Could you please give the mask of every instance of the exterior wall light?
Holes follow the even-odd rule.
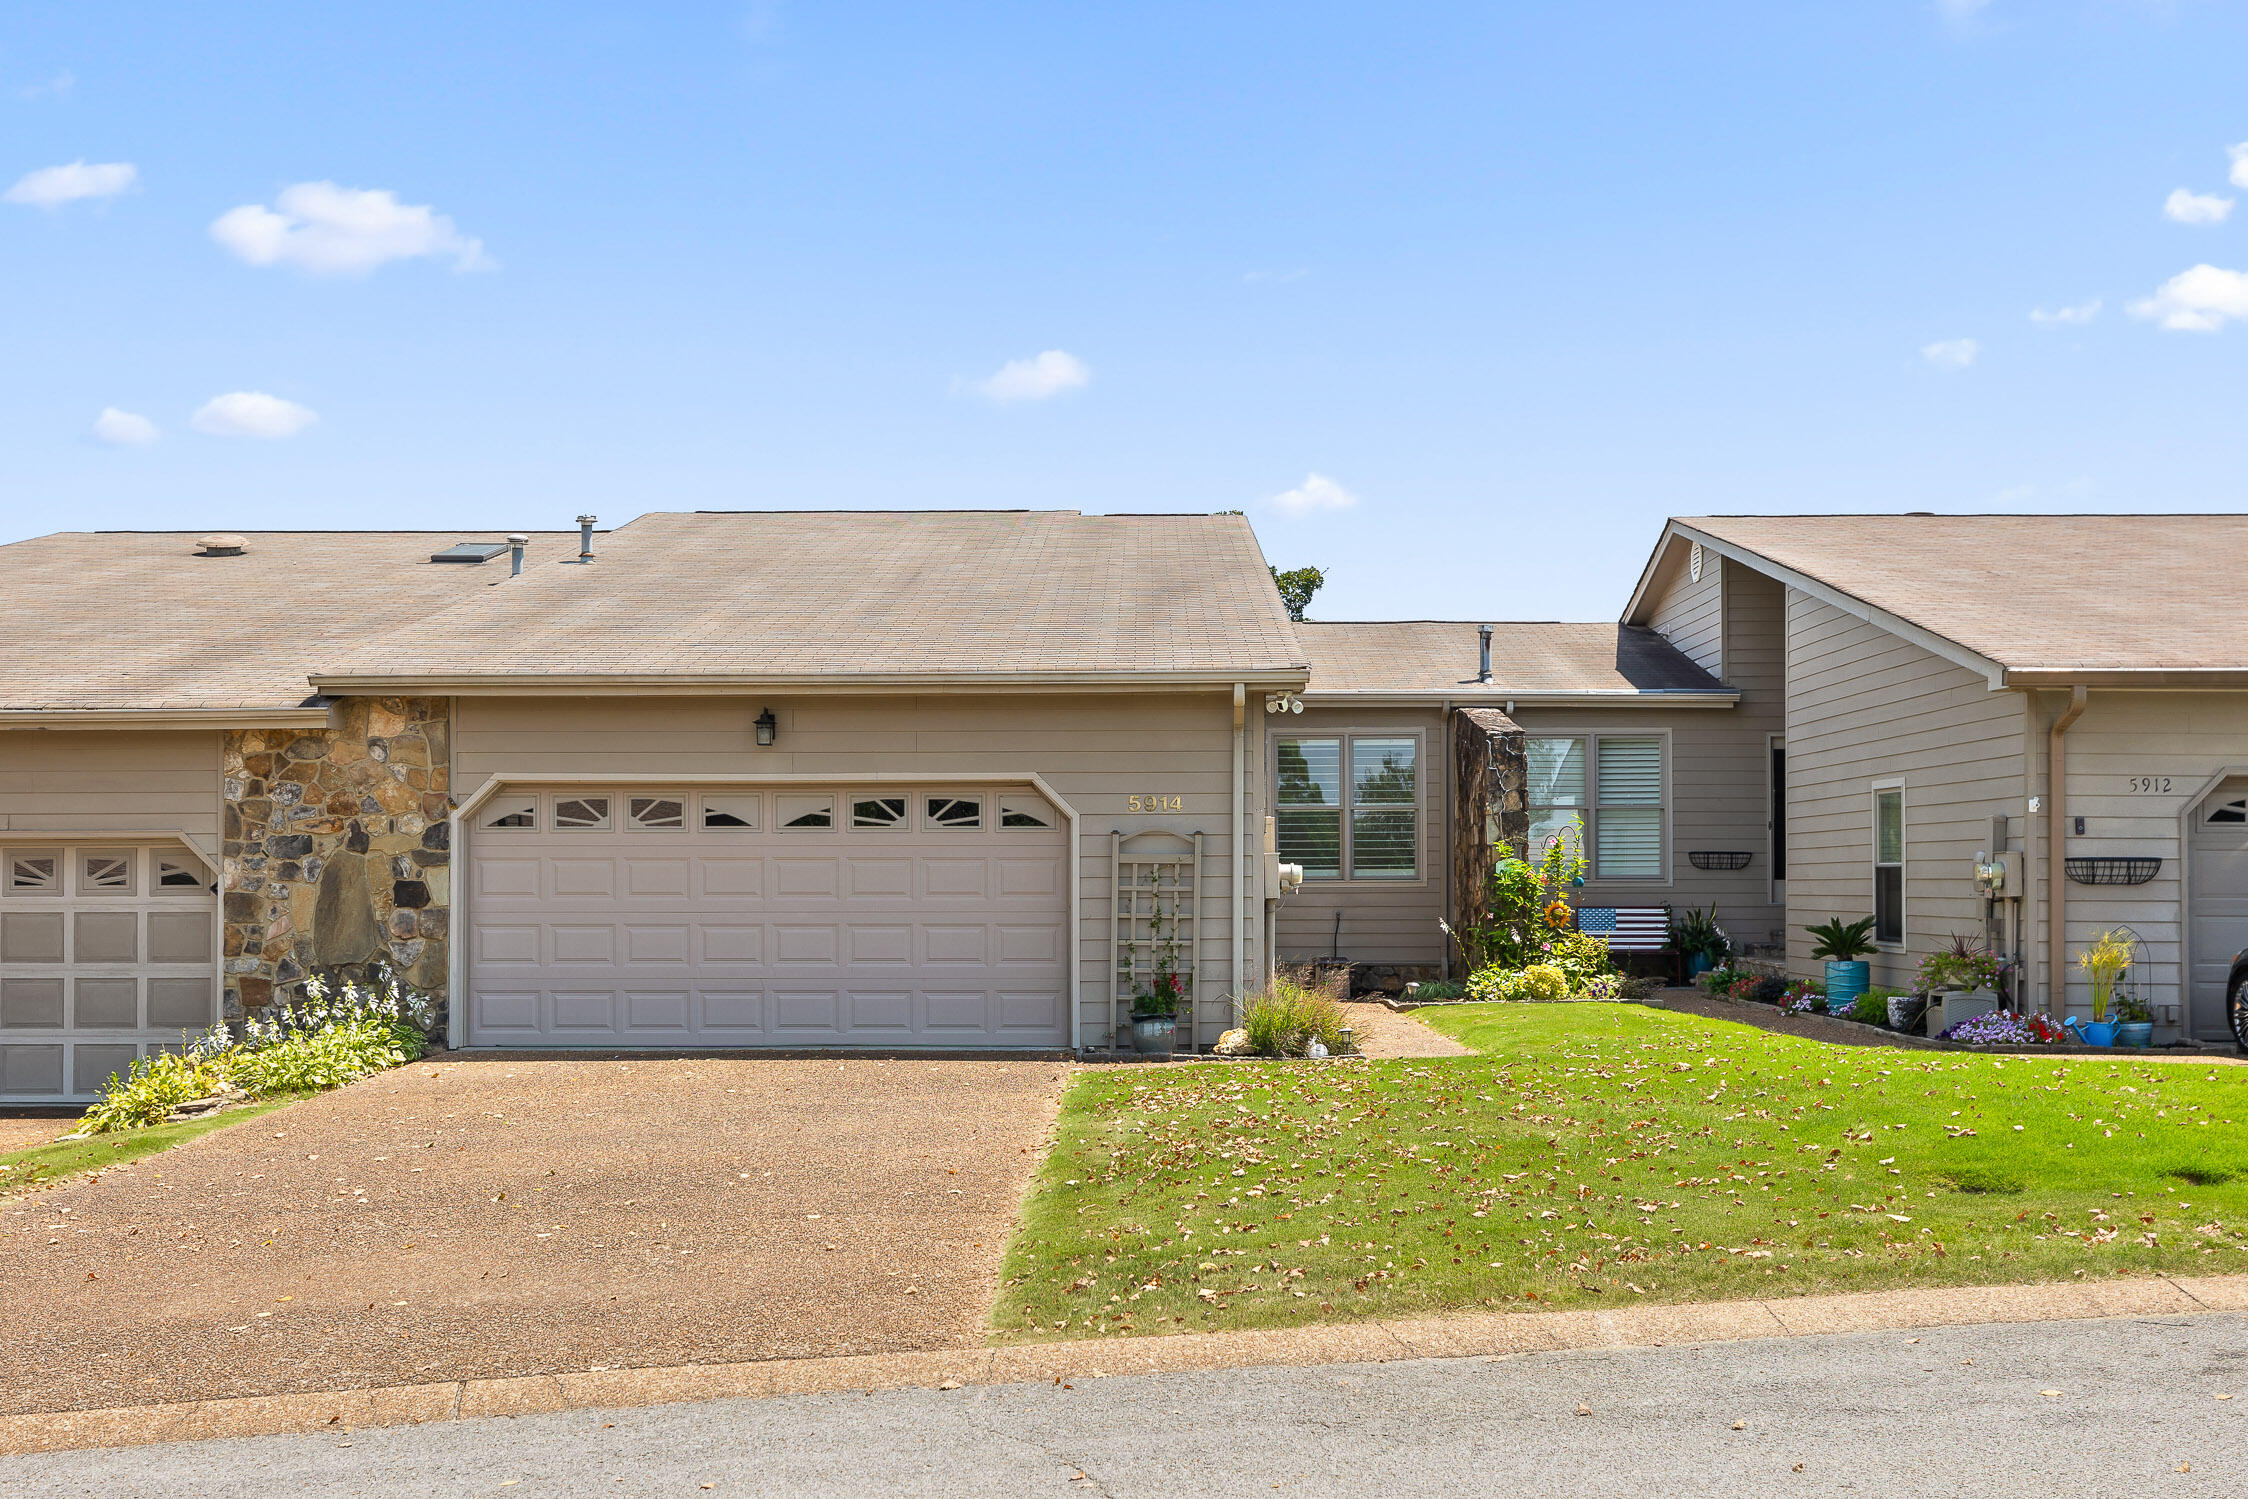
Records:
[[[754,721],[756,744],[762,747],[768,747],[774,744],[778,722],[770,709],[766,707]]]

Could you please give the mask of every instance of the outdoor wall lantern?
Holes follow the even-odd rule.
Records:
[[[770,709],[766,707],[754,721],[756,743],[761,747],[768,747],[774,744],[777,727],[777,721]]]

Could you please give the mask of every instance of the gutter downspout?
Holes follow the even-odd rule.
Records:
[[[2046,851],[2048,883],[2048,1013],[2057,1021],[2065,1018],[2067,1005],[2067,960],[2066,921],[2068,900],[2065,853],[2068,826],[2065,733],[2088,706],[2088,690],[2084,685],[2071,686],[2069,704],[2049,729],[2048,844]]]
[[[1229,914],[1230,956],[1229,982],[1233,986],[1235,1009],[1247,988],[1241,983],[1244,957],[1247,889],[1245,820],[1246,736],[1245,711],[1246,685],[1237,681],[1232,688],[1232,829],[1231,833],[1232,891]]]
[[[1453,824],[1457,813],[1456,800],[1460,789],[1456,784],[1451,717],[1454,705],[1449,697],[1441,702],[1439,748],[1441,769],[1437,783],[1445,792],[1442,841],[1443,861],[1444,914],[1447,920],[1455,913],[1450,906],[1451,882],[1453,875]],[[1452,939],[1445,937],[1440,976],[1448,984],[1452,979]],[[1488,661],[1488,633],[1484,637],[1485,662]],[[1487,632],[1491,629],[1486,625],[1481,628]]]

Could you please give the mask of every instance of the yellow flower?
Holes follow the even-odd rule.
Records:
[[[1567,928],[1572,918],[1571,909],[1565,900],[1557,898],[1548,903],[1543,909],[1543,918],[1550,929],[1557,931]]]

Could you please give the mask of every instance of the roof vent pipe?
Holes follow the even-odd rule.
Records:
[[[594,560],[593,543],[593,531],[598,517],[589,514],[577,516],[577,521],[581,531],[581,548],[578,563],[589,563]]]
[[[1477,681],[1487,683],[1492,679],[1491,644],[1494,631],[1491,624],[1486,623],[1479,626],[1479,667]]]
[[[524,534],[516,533],[507,537],[511,560],[510,576],[519,576],[523,568],[525,553],[530,538]]]

